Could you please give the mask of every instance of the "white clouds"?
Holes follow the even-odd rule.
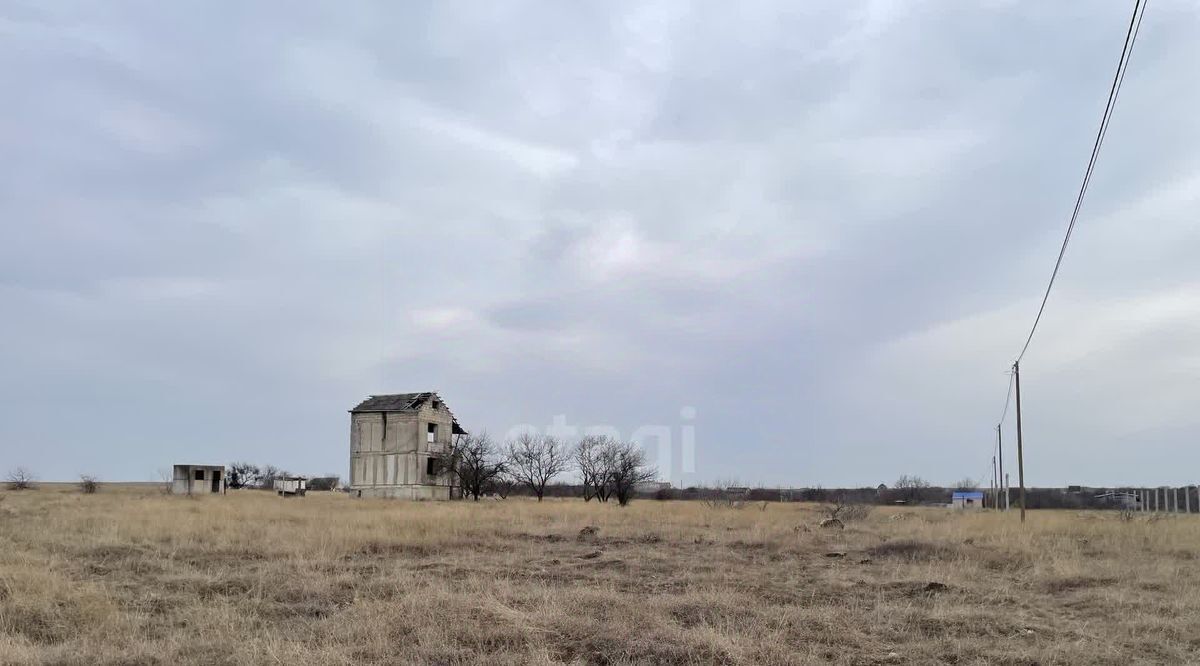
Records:
[[[535,144],[486,130],[461,121],[448,119],[445,111],[424,110],[415,118],[415,125],[422,130],[445,138],[471,149],[487,153],[541,177],[557,176],[578,165],[578,159],[569,152]]]
[[[438,307],[413,310],[410,314],[413,322],[418,326],[436,333],[452,332],[478,324],[478,317],[472,312],[464,308],[452,307]]]

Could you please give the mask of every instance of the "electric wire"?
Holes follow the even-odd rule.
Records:
[[[1114,78],[1110,88],[1109,95],[1080,189],[1070,218],[1068,226],[1034,322],[1023,346],[1014,363],[1019,363],[1027,351],[1042,317],[1080,213],[1112,115],[1125,75],[1140,28],[1147,0],[1135,0],[1135,4]]]

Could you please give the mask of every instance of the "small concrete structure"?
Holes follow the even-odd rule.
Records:
[[[275,478],[272,485],[279,496],[305,496],[307,489],[307,480],[305,477],[293,476]]]
[[[952,495],[951,507],[958,509],[979,509],[983,508],[984,500],[984,493],[981,491],[954,491]]]
[[[199,494],[225,494],[226,488],[225,467],[221,465],[178,464],[173,466],[172,494],[188,495]]]

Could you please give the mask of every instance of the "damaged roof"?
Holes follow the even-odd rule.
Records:
[[[449,412],[449,408],[435,391],[377,395],[371,395],[352,409],[350,413],[399,412],[410,412],[419,410],[426,402],[437,401]],[[460,426],[456,419],[453,419],[453,434],[466,434],[465,430]]]

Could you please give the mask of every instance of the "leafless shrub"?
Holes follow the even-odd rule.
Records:
[[[168,495],[173,494],[174,490],[173,484],[174,474],[172,469],[168,468],[159,468],[157,472],[159,479],[159,488],[162,493]]]
[[[99,483],[96,477],[89,475],[82,475],[78,484],[80,492],[87,494],[94,494],[98,491]]]
[[[870,514],[873,507],[871,505],[863,503],[853,503],[847,502],[844,496],[838,495],[833,502],[825,507],[826,516],[831,519],[837,519],[844,523],[865,520]]]
[[[6,478],[8,490],[29,490],[35,488],[36,477],[31,471],[23,467],[17,467],[9,472]]]
[[[746,504],[740,493],[736,493],[730,492],[723,488],[718,487],[716,488],[702,488],[699,492],[699,499],[704,506],[710,509],[740,509],[744,508]]]

